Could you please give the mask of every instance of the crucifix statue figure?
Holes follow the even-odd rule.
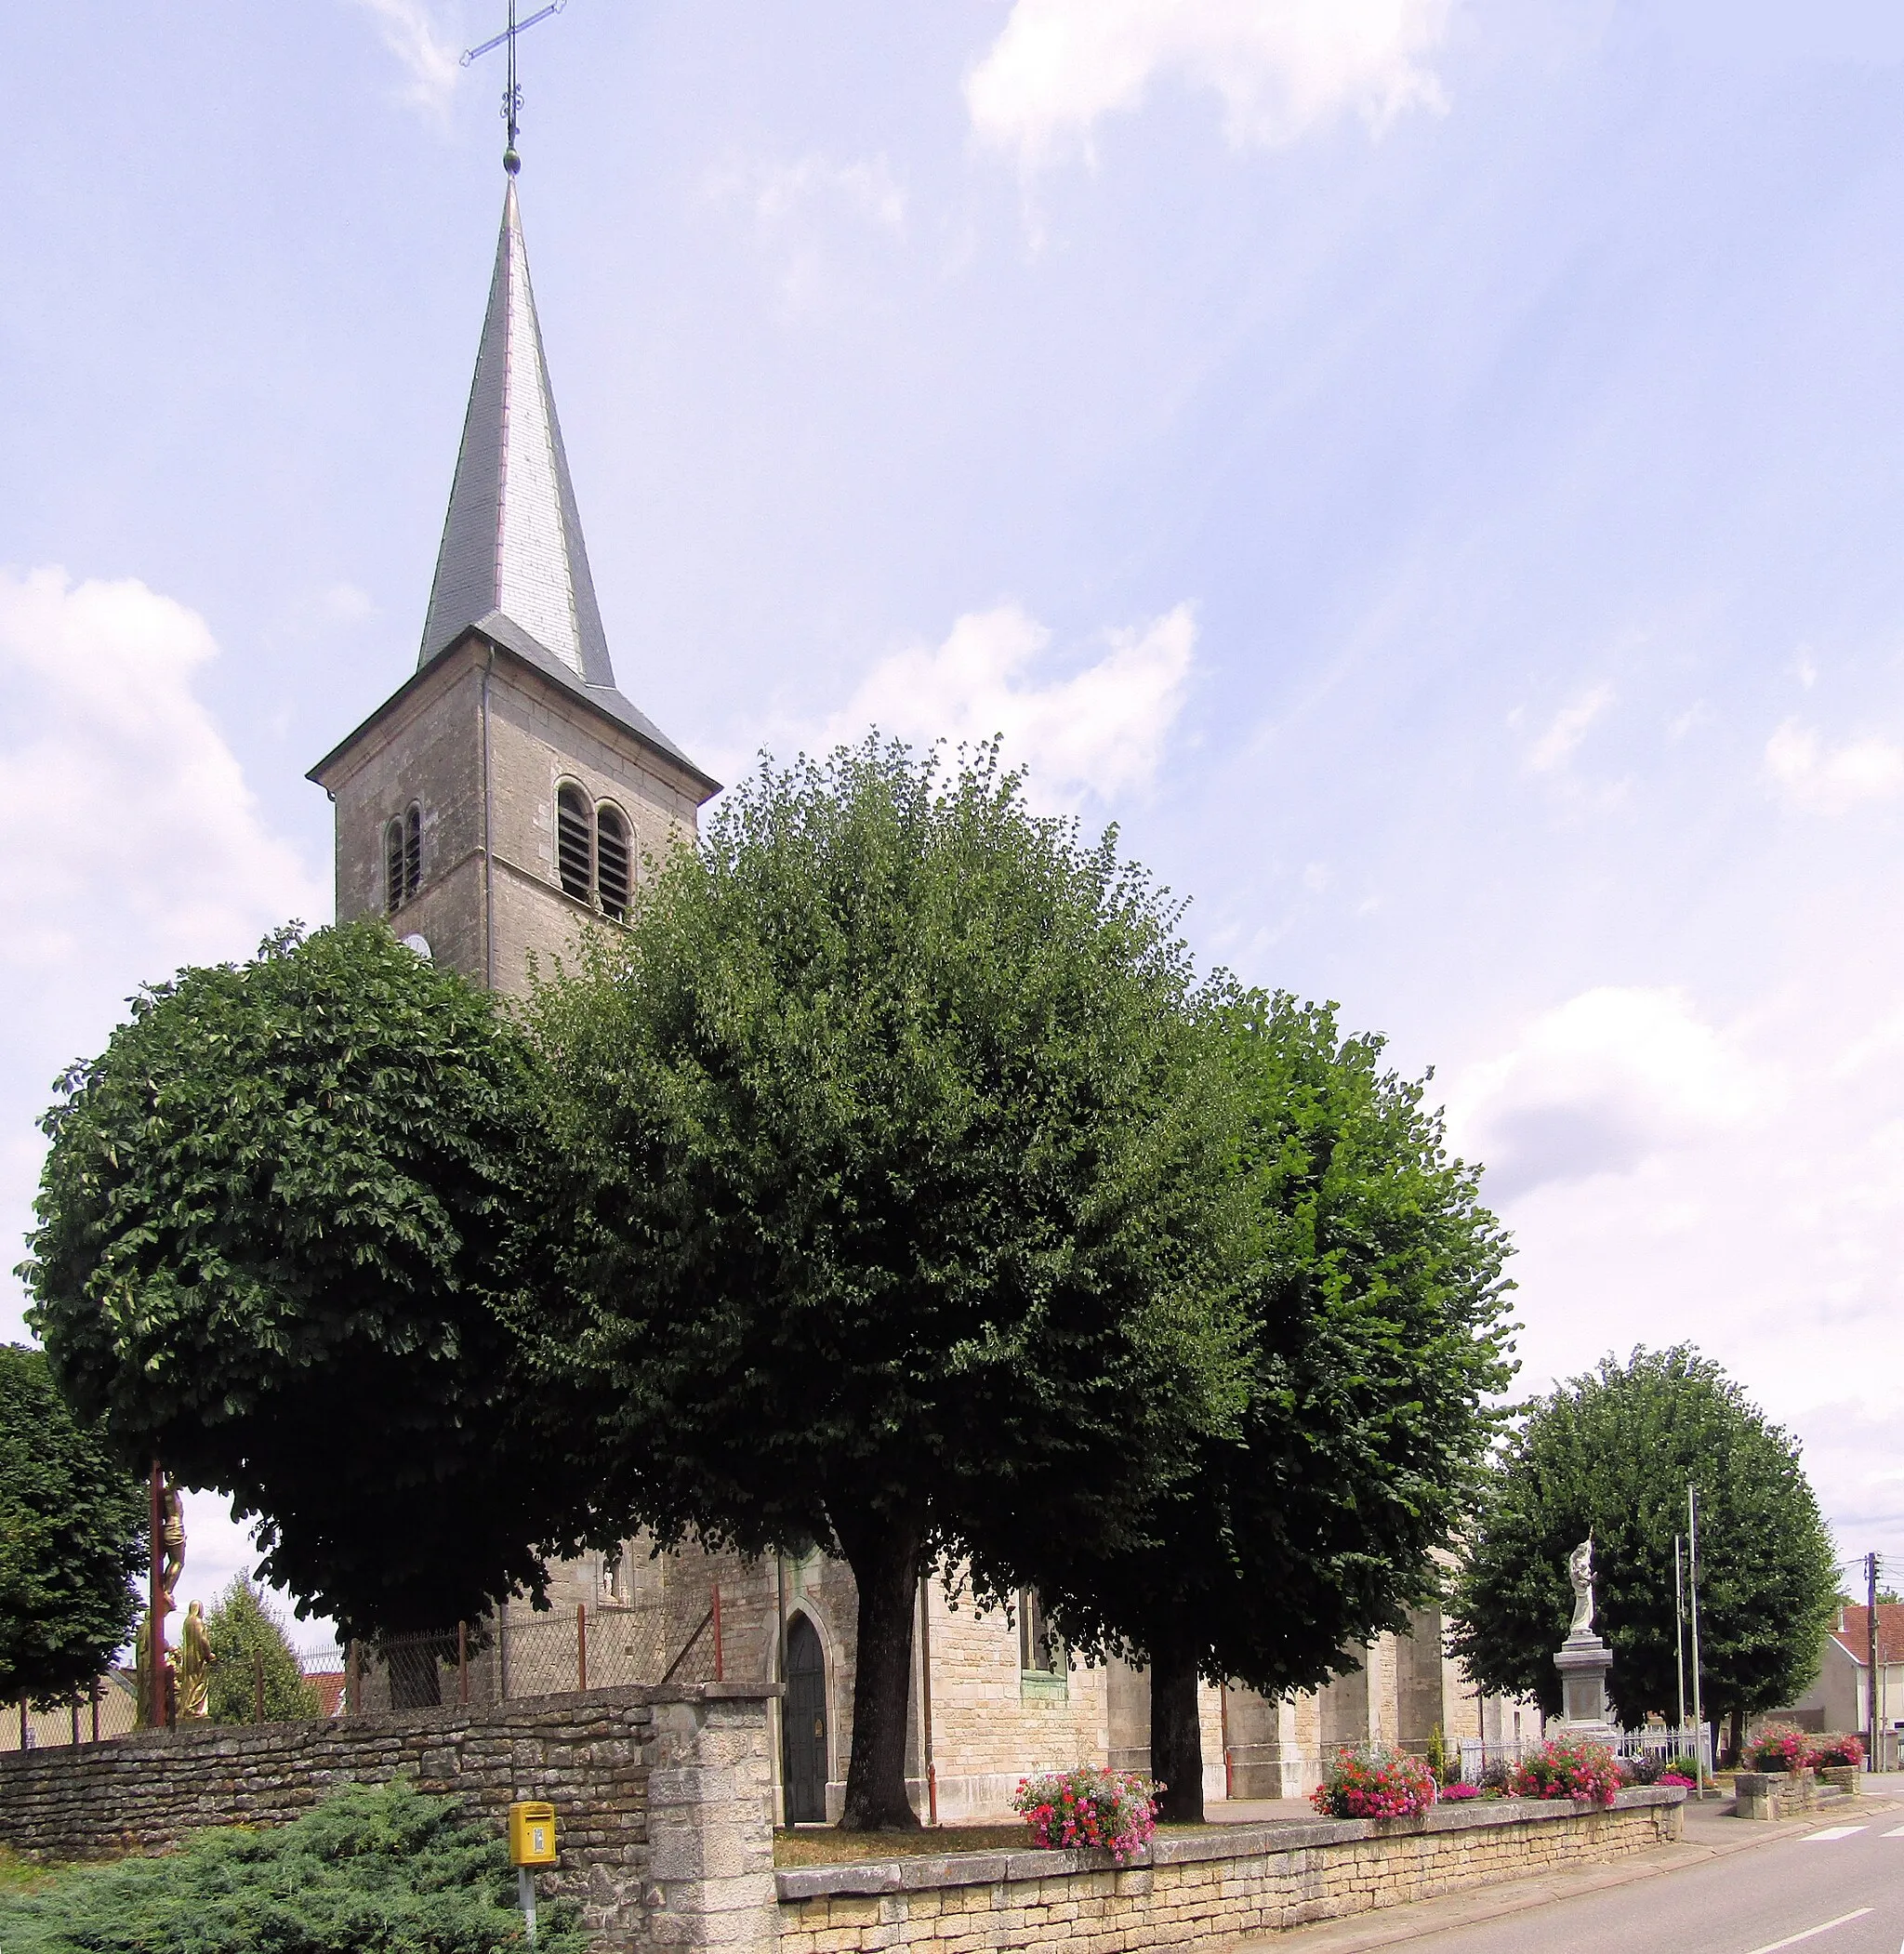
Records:
[[[499,46],[507,46],[508,77],[503,99],[503,113],[507,127],[507,143],[503,160],[506,171],[514,176],[520,169],[521,161],[517,147],[522,98],[517,71],[517,41],[520,33],[564,9],[568,0],[554,0],[525,20],[517,20],[517,0],[509,0],[506,30],[461,55],[461,65],[467,67],[482,56]]]

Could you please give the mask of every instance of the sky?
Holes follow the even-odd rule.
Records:
[[[621,688],[716,776],[877,725],[914,740],[1004,737],[1041,803],[1104,825],[1182,896],[1201,961],[1339,1007],[1430,1089],[1515,1239],[1521,1393],[1636,1346],[1693,1340],[1796,1434],[1844,1554],[1904,1554],[1904,11],[1844,0],[577,0],[524,36],[521,198],[551,373]],[[329,807],[303,773],[413,668],[501,207],[500,56],[456,59],[502,23],[502,0],[318,0],[303,7],[72,0],[6,13],[10,182],[0,240],[0,1237],[22,1240],[53,1078],[102,1046],[131,992],[185,962],[243,957],[275,923],[331,916]],[[244,1533],[197,1497],[185,1591],[208,1594],[247,1559]]]

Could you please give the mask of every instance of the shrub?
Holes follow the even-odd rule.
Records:
[[[1813,1749],[1814,1761],[1818,1765],[1861,1767],[1864,1761],[1864,1749],[1861,1738],[1857,1733],[1838,1733],[1820,1736]]]
[[[1484,1763],[1479,1782],[1483,1791],[1501,1795],[1505,1793],[1514,1767],[1506,1759],[1497,1758]]]
[[[1698,1758],[1694,1754],[1680,1752],[1666,1760],[1666,1772],[1679,1776],[1690,1783],[1697,1784],[1700,1774],[1700,1765]]]
[[[179,1954],[519,1954],[524,1935],[506,1847],[487,1828],[466,1822],[456,1802],[400,1783],[376,1789],[349,1789],[286,1826],[267,1830],[220,1829],[200,1833],[174,1855],[73,1870],[46,1894],[0,1900],[0,1954],[97,1954],[97,1950],[174,1950]],[[556,1903],[539,1910],[537,1954],[588,1954],[575,1906]]]
[[[1666,1770],[1668,1762],[1664,1755],[1659,1752],[1646,1752],[1635,1758],[1620,1760],[1622,1777],[1632,1784],[1642,1786],[1657,1784]]]
[[[1655,1781],[1658,1786],[1665,1788],[1697,1789],[1696,1779],[1672,1771],[1662,1773]]]
[[[1811,1767],[1814,1754],[1808,1735],[1789,1723],[1772,1722],[1765,1724],[1753,1735],[1747,1747],[1750,1768],[1762,1772],[1798,1772]]]
[[[1509,1777],[1508,1789],[1516,1797],[1548,1800],[1567,1799],[1589,1800],[1604,1806],[1611,1804],[1620,1786],[1614,1754],[1607,1747],[1579,1739],[1562,1738],[1545,1743],[1539,1751],[1522,1759]]]
[[[1065,1773],[1041,1775],[1020,1782],[1012,1807],[1025,1816],[1037,1847],[1051,1849],[1104,1848],[1122,1865],[1148,1844],[1156,1827],[1156,1798],[1163,1786],[1134,1776],[1093,1767],[1080,1767]]]
[[[1472,1801],[1484,1796],[1479,1787],[1463,1782],[1458,1781],[1444,1787],[1439,1793],[1439,1802],[1449,1802]]]
[[[1437,1789],[1433,1775],[1423,1761],[1382,1745],[1338,1750],[1326,1767],[1323,1782],[1311,1796],[1312,1806],[1323,1815],[1340,1817],[1385,1817],[1415,1815],[1427,1810],[1435,1801]]]
[[[1460,1777],[1460,1755],[1458,1747],[1452,1748],[1448,1745],[1441,1724],[1437,1723],[1432,1728],[1425,1750],[1425,1761],[1437,1784],[1445,1787]]]

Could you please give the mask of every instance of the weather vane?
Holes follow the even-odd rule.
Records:
[[[506,44],[508,52],[508,75],[502,112],[507,124],[507,144],[503,160],[505,169],[512,176],[520,171],[521,160],[517,148],[522,95],[517,73],[517,38],[522,33],[563,10],[568,0],[555,0],[519,23],[517,20],[517,0],[509,0],[507,29],[480,45],[464,52],[459,59],[465,68],[485,54]]]

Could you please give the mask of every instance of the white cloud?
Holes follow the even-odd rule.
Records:
[[[748,173],[747,188],[757,215],[765,222],[779,222],[816,201],[826,203],[885,229],[903,232],[906,212],[906,196],[883,155],[839,165],[813,154],[789,164],[764,165]]]
[[[403,99],[428,114],[440,119],[446,112],[460,71],[460,50],[453,39],[439,29],[436,10],[424,0],[356,0],[356,4],[375,19],[384,46],[397,59],[408,77]]]
[[[1448,1102],[1449,1124],[1463,1150],[1488,1163],[1489,1193],[1504,1200],[1547,1184],[1633,1171],[1662,1153],[1712,1132],[1736,1127],[1766,1102],[1772,1083],[1733,1043],[1699,1018],[1682,990],[1603,986],[1588,991],[1531,1021],[1511,1051],[1471,1067],[1458,1081]]]
[[[1560,768],[1582,742],[1590,729],[1612,704],[1616,695],[1610,687],[1602,684],[1579,695],[1562,707],[1527,753],[1527,766],[1534,772],[1549,772]]]
[[[1452,0],[1017,0],[1000,35],[966,81],[967,108],[980,136],[1035,165],[1070,145],[1085,144],[1103,115],[1140,107],[1154,79],[1171,75],[1221,95],[1232,143],[1288,144],[1346,112],[1359,112],[1377,130],[1410,106],[1444,109],[1442,90],[1423,59],[1443,40]]]
[[[1196,628],[1192,606],[1185,602],[1144,626],[1104,634],[1109,649],[1095,662],[1064,675],[1044,669],[1052,633],[1014,603],[959,617],[943,645],[907,647],[875,667],[825,732],[826,743],[857,738],[868,725],[919,745],[943,737],[957,746],[1003,734],[1007,762],[1029,767],[1033,792],[1042,800],[1071,804],[1087,792],[1101,798],[1151,785],[1180,707],[1194,655]]]
[[[1839,814],[1863,802],[1891,798],[1904,784],[1904,750],[1873,736],[1853,740],[1834,747],[1827,746],[1816,732],[1789,720],[1768,740],[1765,754],[1765,771],[1776,790],[1790,805],[1810,812]]]

